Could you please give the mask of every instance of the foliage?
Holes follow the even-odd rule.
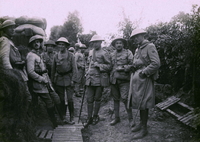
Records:
[[[74,45],[77,41],[77,34],[82,32],[83,30],[83,29],[80,18],[79,17],[79,13],[76,11],[72,12],[74,13],[69,13],[67,18],[63,25],[61,26],[55,26],[51,28],[51,30],[50,39],[56,41],[59,37],[63,37],[67,38],[72,45]]]
[[[196,101],[199,100],[197,93],[200,92],[199,88],[200,82],[199,83],[200,77],[199,73],[200,71],[199,63],[200,53],[200,29],[200,8],[194,5],[191,14],[181,12],[177,15],[173,17],[171,21],[167,23],[160,23],[147,27],[148,35],[148,39],[155,44],[158,49],[161,61],[160,76],[157,82],[165,84],[167,83],[171,84],[176,92],[182,87],[185,92],[190,90],[194,93],[194,97],[198,97]]]
[[[97,34],[96,31],[90,31],[90,33],[88,34],[79,34],[78,37],[79,38],[81,43],[84,44],[88,47],[89,47],[89,41],[91,40],[92,36]]]

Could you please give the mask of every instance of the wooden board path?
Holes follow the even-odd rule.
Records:
[[[69,124],[61,125],[57,125],[59,126],[55,129],[54,130],[53,139],[52,137],[52,142],[83,142],[83,140],[81,130],[83,127],[82,123],[80,121],[78,124],[78,117],[76,117],[74,118],[75,124],[73,125],[67,125]]]

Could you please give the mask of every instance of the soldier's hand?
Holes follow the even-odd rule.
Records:
[[[140,78],[144,79],[145,78],[147,77],[143,71],[142,70],[139,74]]]
[[[99,63],[98,62],[94,62],[94,67],[99,67]]]
[[[42,77],[41,83],[47,84],[48,82],[46,78]]]

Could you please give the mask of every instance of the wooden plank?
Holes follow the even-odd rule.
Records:
[[[173,111],[169,109],[166,109],[166,111],[178,118],[181,116],[177,114]]]
[[[193,113],[192,111],[189,112],[179,118],[178,120],[180,120],[180,121],[189,115]]]
[[[60,136],[82,136],[82,133],[55,133],[54,132],[53,137]]]
[[[42,130],[41,134],[40,134],[39,138],[42,138],[42,140],[45,136],[47,132],[47,130]]]
[[[39,130],[37,130],[35,134],[36,134],[37,138],[38,136],[41,132],[40,128]]]
[[[178,104],[192,111],[193,110],[195,109],[181,102],[178,102]]]
[[[178,98],[169,103],[164,107],[160,110],[163,110],[176,103],[181,100],[179,99],[181,98]]]
[[[53,131],[51,130],[49,130],[45,138],[46,139],[51,139],[53,134]]]
[[[158,104],[160,105],[157,106],[162,107],[169,103],[175,99],[177,98],[174,96],[173,96],[164,101]]]
[[[193,115],[190,115],[183,120],[181,121],[184,123],[185,123],[194,117]]]
[[[61,140],[52,140],[52,142],[73,142],[70,140],[63,140],[65,141]],[[74,141],[77,142],[84,142],[81,140],[77,141],[79,140]]]
[[[53,140],[82,140],[82,136],[55,136],[54,135]]]

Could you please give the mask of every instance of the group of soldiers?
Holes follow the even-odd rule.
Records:
[[[85,45],[79,43],[75,44],[75,49],[71,47],[69,42],[65,37],[61,37],[55,42],[51,40],[45,42],[46,52],[43,51],[43,37],[37,35],[30,37],[29,44],[30,51],[26,57],[26,61],[22,60],[20,53],[12,41],[12,37],[15,24],[12,20],[6,20],[2,25],[0,30],[4,33],[3,34],[0,39],[0,57],[4,69],[14,69],[18,70],[23,78],[27,88],[27,92],[31,92],[27,97],[28,102],[36,101],[38,96],[45,102],[48,114],[55,128],[57,125],[57,121],[54,113],[56,108],[62,121],[70,124],[74,124],[74,105],[73,96],[74,92],[77,97],[81,96],[80,91],[84,90],[87,100],[87,109],[88,113],[87,120],[83,127],[87,127],[92,124],[95,125],[99,122],[99,114],[103,89],[105,87],[110,86],[114,104],[114,112],[115,116],[114,120],[110,122],[111,126],[115,125],[120,122],[120,117],[119,113],[120,105],[120,100],[124,103],[128,116],[129,123],[132,132],[139,132],[134,135],[134,139],[143,138],[147,133],[148,110],[155,106],[154,80],[158,78],[158,70],[160,66],[160,60],[155,45],[144,38],[146,31],[139,29],[133,30],[130,38],[133,43],[138,45],[134,55],[132,53],[127,47],[127,41],[123,38],[119,37],[114,39],[111,44],[116,49],[111,53],[101,47],[102,43],[104,39],[98,35],[93,36],[90,41],[90,49],[87,58],[84,53],[86,49]],[[138,109],[140,112],[140,122],[138,125],[134,125],[132,109]],[[66,111],[68,105],[70,120],[66,120]]]

